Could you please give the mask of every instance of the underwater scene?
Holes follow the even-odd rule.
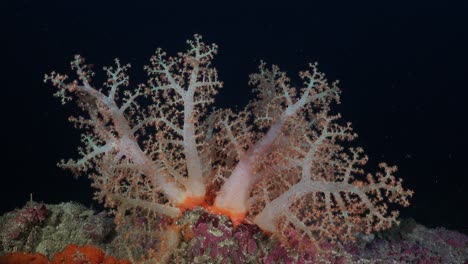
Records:
[[[310,1],[298,4],[269,2],[230,6],[230,3],[93,1],[22,1],[7,3],[4,82],[3,178],[0,194],[0,264],[269,263],[419,263],[468,263],[468,137],[468,65],[468,4],[430,1],[405,3],[324,3]]]

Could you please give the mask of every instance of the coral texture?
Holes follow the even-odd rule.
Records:
[[[340,115],[331,113],[331,104],[339,102],[340,91],[336,82],[330,83],[314,64],[310,64],[308,70],[299,73],[302,85],[294,86],[288,77],[275,65],[269,67],[262,61],[257,72],[249,76],[255,97],[243,110],[236,112],[229,109],[215,109],[211,106],[222,83],[212,62],[218,46],[205,44],[198,34],[188,42],[188,50],[171,57],[158,48],[145,69],[148,75],[147,83],[131,85],[127,73],[130,67],[115,59],[115,66],[105,67],[106,80],[101,87],[92,82],[95,73],[78,54],[70,64],[78,78],[70,80],[68,76],[54,72],[44,77],[56,87],[56,95],[64,103],[74,100],[82,110],[82,116],[69,118],[83,132],[82,139],[84,146],[79,149],[80,159],[63,161],[59,165],[76,173],[89,175],[97,191],[96,198],[112,209],[119,224],[143,218],[146,227],[161,228],[160,234],[169,235],[165,231],[170,225],[159,225],[162,217],[172,220],[180,219],[184,211],[201,206],[211,213],[227,215],[235,226],[247,222],[287,242],[293,234],[295,241],[309,241],[303,245],[318,248],[324,244],[353,240],[356,234],[384,229],[396,222],[397,212],[388,210],[388,202],[407,206],[412,192],[403,188],[401,182],[393,176],[397,168],[381,163],[379,172],[363,175],[363,166],[368,161],[361,148],[349,148],[349,142],[357,137],[349,123],[341,124]]]
[[[0,264],[131,264],[131,262],[124,260],[118,260],[113,257],[106,256],[102,250],[89,245],[81,247],[70,243],[62,252],[58,252],[50,262],[47,257],[39,253],[33,253],[35,254],[18,252],[10,253],[0,257]]]
[[[42,225],[51,212],[44,204],[29,202],[24,207],[8,214],[0,222],[0,253],[4,252],[9,252],[14,250],[31,251],[35,249],[36,242],[40,236],[41,225]]]
[[[106,216],[105,211],[97,214],[94,211],[76,203],[63,203],[55,205],[46,204],[30,201],[23,208],[12,211],[0,217],[0,255],[8,253],[21,251],[28,252],[38,252],[50,258],[56,253],[61,251],[70,243],[81,245],[91,244],[97,247],[106,249],[106,245],[113,237],[115,227],[112,218]]]
[[[253,224],[243,223],[235,227],[227,216],[211,214],[202,207],[184,212],[181,218],[170,225],[166,220],[160,223],[166,231],[158,237],[164,240],[159,241],[150,231],[140,232],[147,221],[143,219],[136,219],[113,231],[114,236],[107,238],[105,244],[80,246],[70,245],[58,248],[66,241],[58,241],[56,246],[49,249],[47,256],[59,263],[80,263],[87,260],[103,261],[108,264],[113,263],[116,259],[127,259],[134,263],[264,263],[270,264],[279,263],[386,263],[468,263],[468,236],[442,228],[429,229],[410,219],[403,219],[400,224],[386,230],[369,235],[359,234],[354,242],[346,242],[342,248],[323,243],[322,247],[330,250],[319,252],[306,240],[299,241],[295,232],[290,232],[290,245],[285,245],[273,237],[267,235]],[[46,256],[41,254],[41,246],[33,253],[9,253],[0,251],[0,264],[50,263]],[[67,211],[72,223],[83,221],[89,223],[95,222],[90,216],[88,220],[83,219],[83,211],[81,206],[73,205],[74,210]],[[52,212],[45,218],[45,224],[50,225],[55,223],[60,230],[61,221],[52,221],[57,213],[57,206],[41,204],[41,208],[48,208]],[[71,231],[69,240],[83,244],[83,240],[78,241]],[[43,229],[56,228],[52,226],[42,226]],[[24,239],[30,236],[26,232],[22,235]],[[303,245],[301,251],[295,250],[299,245]],[[28,231],[34,234],[34,227]],[[47,241],[47,237],[38,237]],[[97,248],[105,250],[105,254],[99,250]],[[125,260],[119,263],[130,263]],[[60,205],[65,208],[70,205]],[[94,215],[101,217],[102,213]]]

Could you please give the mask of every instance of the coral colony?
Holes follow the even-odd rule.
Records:
[[[151,233],[158,233],[159,251],[149,252],[167,260],[182,240],[192,242],[189,256],[206,255],[202,248],[212,242],[210,254],[214,260],[230,245],[218,243],[216,239],[225,235],[208,232],[210,228],[221,229],[221,216],[237,231],[251,228],[280,242],[286,248],[317,252],[355,240],[356,235],[386,229],[396,222],[398,212],[389,210],[387,202],[407,206],[412,192],[402,187],[402,180],[394,178],[396,167],[381,163],[376,174],[364,174],[363,167],[368,159],[361,148],[348,147],[356,137],[349,123],[342,123],[339,114],[332,114],[331,105],[339,102],[340,92],[336,82],[329,83],[314,63],[309,65],[309,69],[299,73],[302,85],[294,86],[284,72],[261,61],[257,72],[249,76],[255,98],[241,111],[213,108],[214,97],[223,85],[212,63],[218,46],[204,43],[201,36],[197,35],[188,42],[188,50],[171,57],[158,48],[145,69],[149,77],[146,83],[130,87],[127,72],[130,66],[115,60],[115,65],[103,68],[108,78],[101,87],[91,81],[95,73],[78,54],[70,64],[78,79],[54,72],[44,77],[57,88],[55,94],[64,104],[73,100],[82,109],[82,116],[70,117],[75,126],[83,131],[79,159],[60,162],[59,166],[82,175],[89,175],[96,190],[95,198],[104,203],[114,213],[118,226],[143,225],[154,229]],[[198,222],[189,236],[182,226],[190,212],[196,212]],[[256,251],[259,246],[246,238],[244,254]]]

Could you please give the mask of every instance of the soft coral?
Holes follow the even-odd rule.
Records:
[[[293,86],[287,76],[276,66],[268,67],[262,62],[257,73],[250,76],[256,97],[245,109],[237,113],[230,110],[209,110],[214,96],[222,85],[211,62],[217,51],[217,45],[206,45],[199,35],[188,41],[189,50],[174,57],[169,57],[159,48],[146,68],[149,78],[148,83],[139,85],[133,90],[126,88],[129,84],[127,72],[129,65],[122,65],[118,59],[115,66],[104,68],[108,78],[103,88],[97,88],[90,83],[94,73],[78,55],[71,64],[79,78],[69,83],[66,76],[54,72],[44,78],[58,88],[56,95],[66,102],[74,97],[86,116],[70,119],[87,132],[83,136],[84,148],[80,150],[81,160],[62,162],[61,166],[79,172],[92,172],[93,186],[98,189],[96,197],[110,207],[116,208],[119,220],[128,212],[152,218],[153,212],[178,219],[183,211],[199,205],[207,208],[211,211],[229,215],[233,221],[239,223],[247,217],[265,231],[284,237],[293,228],[301,237],[319,242],[323,240],[351,239],[356,232],[376,230],[389,227],[396,220],[397,212],[387,213],[386,200],[407,206],[412,192],[402,188],[401,181],[392,176],[396,168],[381,164],[382,172],[362,178],[362,167],[367,161],[360,148],[346,148],[348,142],[356,137],[349,124],[341,125],[338,121],[340,116],[330,114],[331,103],[339,101],[340,92],[336,82],[330,84],[314,63],[310,65],[309,70],[301,72],[302,86]]]

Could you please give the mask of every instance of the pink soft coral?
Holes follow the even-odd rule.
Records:
[[[336,82],[330,84],[314,63],[309,65],[309,70],[301,72],[302,86],[294,87],[286,75],[276,66],[268,67],[262,62],[257,73],[250,75],[250,82],[257,97],[238,113],[228,110],[211,110],[214,96],[222,85],[211,62],[217,51],[217,45],[206,45],[198,34],[188,42],[189,50],[171,58],[159,48],[145,68],[149,77],[147,82],[130,89],[127,71],[130,65],[123,65],[116,58],[115,66],[103,68],[108,78],[101,88],[91,83],[94,73],[81,56],[76,56],[71,65],[78,78],[70,82],[67,76],[53,72],[44,78],[58,88],[55,95],[65,101],[75,100],[86,115],[70,119],[77,127],[85,131],[82,137],[84,147],[80,149],[81,159],[59,163],[61,167],[70,169],[77,173],[90,173],[96,191],[96,198],[115,210],[118,221],[128,213],[152,219],[156,214],[178,219],[185,210],[201,205],[213,213],[227,214],[235,224],[246,220],[255,224],[265,231],[287,239],[293,230],[297,240],[307,239],[316,245],[326,242],[352,239],[356,233],[388,228],[396,219],[398,212],[388,212],[386,201],[407,206],[411,191],[403,189],[401,182],[392,175],[397,168],[381,164],[382,172],[362,177],[362,167],[368,161],[361,148],[349,148],[341,142],[353,140],[356,136],[349,124],[341,125],[339,115],[330,113],[331,103],[339,101],[340,91]]]

